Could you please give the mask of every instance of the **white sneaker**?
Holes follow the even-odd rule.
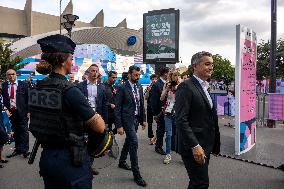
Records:
[[[165,163],[163,164],[169,164],[171,160],[171,155],[169,154],[168,153],[165,157],[163,162]]]

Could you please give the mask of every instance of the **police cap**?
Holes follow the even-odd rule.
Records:
[[[54,35],[48,36],[47,37],[40,39],[37,42],[40,46],[43,53],[65,53],[69,53],[73,54],[75,49],[76,45],[71,39],[65,36],[58,34]]]

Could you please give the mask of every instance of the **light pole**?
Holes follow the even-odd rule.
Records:
[[[60,36],[61,34],[61,10],[62,0],[60,0],[60,11],[59,18],[60,32]]]
[[[277,0],[271,0],[271,37],[270,56],[270,70],[269,93],[275,93],[276,91],[276,52],[277,34]],[[275,127],[275,121],[273,120],[268,119],[267,125],[270,129],[271,128]]]
[[[271,93],[275,93],[276,91],[276,52],[277,34],[277,0],[271,0],[271,42],[270,61],[270,77],[269,92]]]
[[[65,14],[67,15],[63,15],[63,17],[66,21],[62,23],[63,26],[68,32],[69,37],[71,38],[71,32],[74,25],[75,27],[75,24],[74,24],[77,19],[79,19],[79,16],[71,14]]]

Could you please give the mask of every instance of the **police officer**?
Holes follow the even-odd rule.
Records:
[[[103,133],[105,125],[103,120],[99,114],[95,113],[88,103],[84,96],[77,87],[66,79],[65,75],[71,73],[72,59],[72,55],[76,46],[74,42],[67,37],[60,35],[53,35],[41,39],[37,41],[41,48],[42,52],[42,62],[37,67],[37,71],[41,73],[50,73],[48,77],[39,82],[35,88],[30,90],[29,97],[29,104],[31,116],[30,129],[32,133],[40,143],[43,149],[39,164],[40,170],[40,174],[43,178],[46,189],[63,189],[67,188],[82,189],[88,189],[92,188],[92,177],[90,159],[86,150],[86,130],[90,129],[98,133]]]

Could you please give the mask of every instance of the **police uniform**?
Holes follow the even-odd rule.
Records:
[[[30,130],[40,143],[43,149],[39,164],[40,170],[40,174],[43,178],[45,187],[47,189],[65,188],[88,189],[92,188],[92,177],[90,158],[86,150],[86,139],[85,135],[86,131],[84,127],[83,123],[95,115],[95,113],[88,103],[86,99],[79,89],[73,84],[67,81],[66,76],[52,72],[48,77],[38,83],[36,87],[29,92],[29,104],[31,115]],[[54,35],[38,40],[43,52],[53,53],[57,52],[70,53],[74,53],[75,45],[71,39],[61,35]]]

